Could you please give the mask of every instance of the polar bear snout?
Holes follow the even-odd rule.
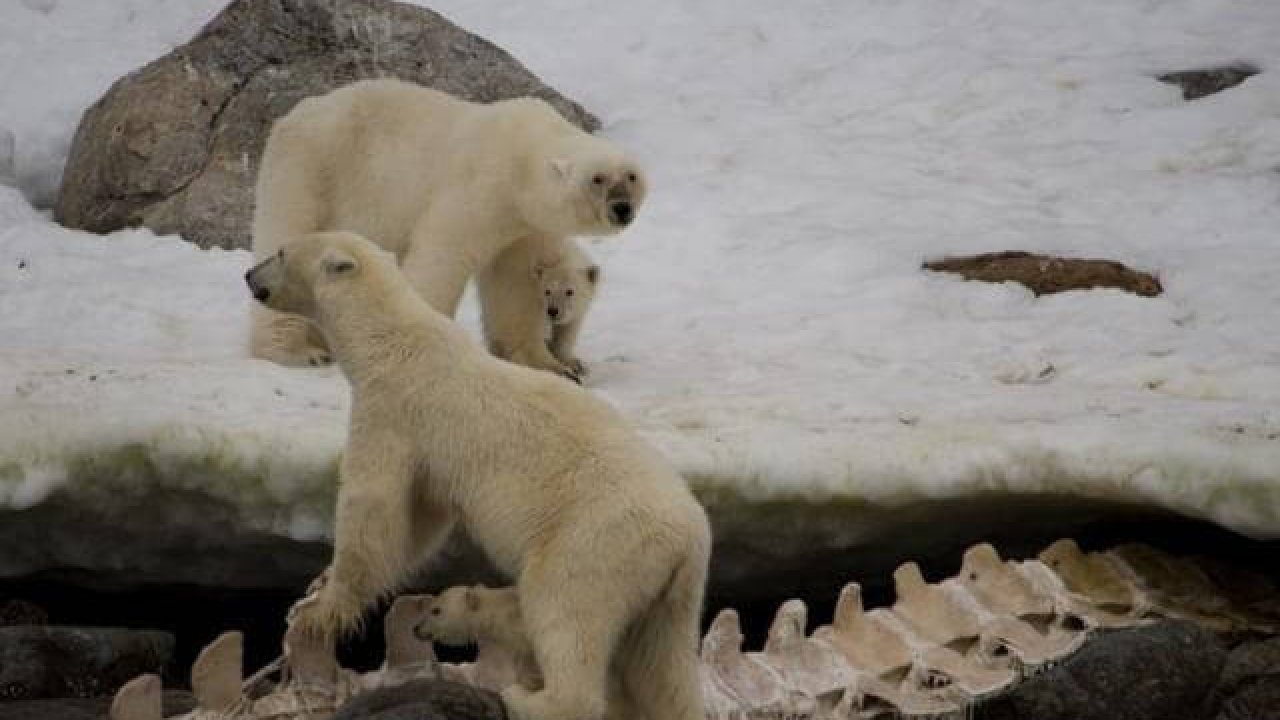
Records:
[[[247,285],[251,293],[256,300],[265,304],[270,296],[270,289],[263,284],[258,278],[258,272],[262,266],[261,264],[255,266],[245,273],[244,277]]]
[[[634,210],[632,204],[627,201],[616,201],[609,204],[609,219],[614,225],[621,226],[625,226],[629,224],[634,217]]]

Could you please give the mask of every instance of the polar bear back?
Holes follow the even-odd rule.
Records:
[[[309,197],[325,207],[326,216],[305,231],[325,229],[356,232],[402,257],[415,224],[437,199],[453,201],[444,190],[466,187],[469,201],[482,205],[512,200],[510,187],[538,187],[522,177],[549,162],[543,156],[553,152],[567,138],[583,135],[544,101],[534,98],[518,98],[486,104],[467,102],[437,90],[393,79],[362,80],[322,96],[305,99],[274,125],[259,173],[259,197],[272,201],[289,201],[260,191],[275,184],[276,176],[309,177]],[[274,251],[283,239],[267,236],[255,237],[255,254],[262,258]],[[519,217],[519,212],[496,214],[486,210],[486,217]]]

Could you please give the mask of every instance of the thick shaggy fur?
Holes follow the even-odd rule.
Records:
[[[268,258],[287,240],[316,230],[355,231],[396,255],[413,288],[438,311],[452,318],[467,281],[512,244],[530,238],[563,238],[614,233],[630,223],[644,198],[645,180],[634,162],[608,141],[580,131],[539,98],[521,98],[486,104],[470,103],[431,89],[393,79],[359,81],[322,96],[306,99],[275,123],[267,141],[258,175],[253,223],[253,248],[256,260]],[[256,309],[250,341],[254,355],[286,365],[324,364],[331,359],[323,340],[300,316]],[[482,291],[496,284],[525,282],[525,278],[490,273],[479,280]],[[527,327],[544,327],[541,306],[523,307]]]
[[[574,240],[567,238],[532,238],[515,244],[500,254],[479,276],[480,297],[485,334],[491,352],[499,357],[531,367],[549,370],[573,378],[583,377],[587,369],[574,353],[577,338],[599,283],[600,270]],[[544,310],[542,323],[530,324],[528,316],[528,307],[538,307]]]
[[[313,599],[295,607],[294,627],[329,638],[355,625],[367,607],[437,549],[456,522],[461,524],[498,567],[516,580],[521,614],[545,682],[539,691],[510,686],[503,695],[514,720],[593,720],[604,716],[611,664],[622,684],[620,717],[701,720],[703,713],[696,658],[697,635],[711,542],[707,517],[681,477],[605,403],[563,379],[498,360],[472,342],[464,330],[420,300],[389,254],[349,233],[320,233],[297,239],[249,272],[247,279],[254,295],[274,310],[299,314],[320,326],[353,389],[349,437],[341,468],[333,561]]]

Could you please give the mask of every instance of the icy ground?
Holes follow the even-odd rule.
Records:
[[[1280,71],[1280,4],[1272,0],[1029,0],[617,3],[442,0],[430,6],[510,50],[536,73],[601,116],[606,135],[635,150],[650,170],[653,192],[634,229],[591,250],[605,263],[605,281],[580,352],[593,368],[590,388],[618,406],[678,464],[705,497],[836,500],[889,508],[919,500],[1007,493],[1061,493],[1162,506],[1259,536],[1280,536]],[[233,501],[256,527],[307,539],[325,533],[348,392],[336,370],[286,370],[245,356],[247,253],[202,252],[176,239],[133,230],[102,238],[58,228],[46,215],[60,173],[77,117],[116,77],[184,41],[222,5],[221,0],[8,0],[0,10],[0,124],[17,139],[17,189],[0,189],[0,507],[30,507],[60,488],[104,498],[142,494],[157,486],[192,488]],[[1112,258],[1159,273],[1167,292],[1157,300],[1098,290],[1035,299],[1019,286],[989,286],[921,272],[924,258],[1005,249]],[[1240,59],[1263,70],[1237,88],[1189,104],[1153,75]]]

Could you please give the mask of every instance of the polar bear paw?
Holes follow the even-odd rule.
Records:
[[[363,614],[363,606],[340,585],[332,582],[331,568],[326,568],[308,587],[306,595],[290,608],[286,616],[286,623],[289,628],[307,636],[322,638],[331,638],[345,633],[355,628]]]
[[[566,366],[579,383],[588,376],[589,372],[588,368],[579,358],[571,356],[564,361]]]

